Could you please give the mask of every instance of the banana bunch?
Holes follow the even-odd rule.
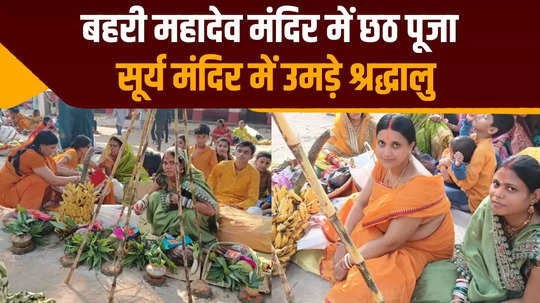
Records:
[[[272,189],[272,236],[273,242],[278,258],[284,267],[290,259],[296,252],[297,247],[296,242],[304,235],[304,231],[309,225],[309,221],[311,217],[310,209],[306,202],[307,194],[305,190],[300,197],[292,190],[287,190],[284,186],[280,188],[276,185]]]
[[[62,194],[62,201],[58,210],[59,218],[66,225],[66,217],[69,216],[76,224],[90,224],[92,213],[94,209],[94,205],[98,197],[91,182],[87,182],[85,183],[80,183],[76,185],[71,183],[67,185]]]

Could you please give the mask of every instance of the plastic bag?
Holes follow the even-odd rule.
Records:
[[[101,221],[104,227],[106,228],[115,226],[120,214],[123,205],[108,205],[104,204],[101,208],[96,221]],[[130,225],[137,226],[141,216],[138,216],[132,211],[130,219]],[[123,213],[121,222],[124,222],[127,215],[128,208],[125,208]]]
[[[119,180],[113,178],[112,180],[113,184],[114,195],[117,202],[118,203],[122,203],[124,194],[124,185],[118,181]]]
[[[326,238],[320,226],[317,226],[310,229],[302,238],[298,240],[297,245],[297,250],[301,250],[316,249],[322,250],[331,244]]]

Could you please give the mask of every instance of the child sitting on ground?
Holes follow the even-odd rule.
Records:
[[[459,135],[468,135],[468,131],[471,127],[475,129],[476,133],[470,136],[475,140],[477,146],[473,154],[470,162],[466,169],[466,177],[461,180],[457,178],[452,170],[448,170],[449,178],[460,188],[458,189],[448,186],[446,188],[446,193],[452,204],[452,206],[460,210],[474,212],[484,197],[488,194],[497,163],[496,162],[495,151],[492,144],[492,138],[500,135],[510,130],[514,124],[514,120],[512,115],[493,114],[481,114],[477,115],[467,115],[467,119],[463,119],[463,124]],[[443,166],[451,167],[452,163],[452,159],[448,156],[440,160]]]
[[[469,164],[472,158],[472,156],[476,148],[476,144],[472,138],[467,136],[459,136],[450,141],[449,152],[449,157],[445,158],[445,160],[438,164],[438,168],[445,180],[445,184],[454,186],[458,189],[455,185],[448,173],[448,169],[451,168],[454,174],[457,179],[462,180],[466,178],[466,170],[467,164]],[[448,163],[447,159],[453,160],[449,167]]]

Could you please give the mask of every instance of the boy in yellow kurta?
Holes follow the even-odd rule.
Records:
[[[195,136],[196,144],[190,148],[190,151],[192,159],[192,163],[195,167],[203,172],[205,179],[207,179],[213,169],[218,163],[216,154],[215,150],[211,148],[206,144],[209,138],[210,130],[208,126],[204,124],[200,124],[199,126],[195,131]]]
[[[256,205],[258,199],[260,178],[259,173],[255,168],[248,163],[253,156],[255,151],[255,146],[250,142],[244,141],[236,146],[236,160],[222,161],[214,168],[206,182],[211,186],[213,192],[217,198],[219,203],[236,207],[244,210],[252,206]]]
[[[472,126],[477,132],[471,136],[476,142],[477,146],[473,154],[469,165],[467,165],[465,179],[458,179],[452,169],[447,169],[447,174],[443,173],[444,178],[448,182],[453,183],[457,186],[446,185],[445,188],[446,193],[452,204],[452,206],[460,210],[474,212],[484,198],[488,195],[490,186],[497,165],[496,160],[495,151],[492,144],[492,137],[496,137],[509,131],[514,125],[513,115],[502,115],[481,114],[477,115],[468,115],[463,124],[460,135],[469,135],[469,130]],[[448,168],[452,168],[452,160],[445,156],[439,161],[440,165]]]

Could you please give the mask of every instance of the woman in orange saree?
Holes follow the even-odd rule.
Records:
[[[428,262],[449,258],[453,252],[454,238],[453,223],[450,211],[450,203],[445,194],[442,176],[432,176],[411,153],[415,144],[415,131],[411,120],[403,115],[387,114],[377,124],[376,135],[377,143],[375,152],[378,160],[371,177],[356,199],[350,199],[340,211],[339,215],[351,237],[366,261],[369,270],[387,302],[410,302],[417,278],[422,274],[423,269]],[[372,302],[372,297],[359,271],[351,265],[342,243],[338,241],[326,248],[326,254],[321,263],[321,275],[334,284],[324,301],[333,303]],[[333,228],[327,226],[328,235],[331,240],[336,241],[337,237]]]
[[[80,175],[69,175],[69,172],[62,168],[57,168],[55,163],[51,155],[55,150],[58,143],[58,139],[51,131],[42,131],[37,135],[32,144],[24,148],[12,151],[4,165],[0,171],[0,205],[7,207],[14,208],[19,204],[26,209],[39,209],[47,206],[44,203],[50,204],[54,186],[63,186],[69,183],[79,182]]]

